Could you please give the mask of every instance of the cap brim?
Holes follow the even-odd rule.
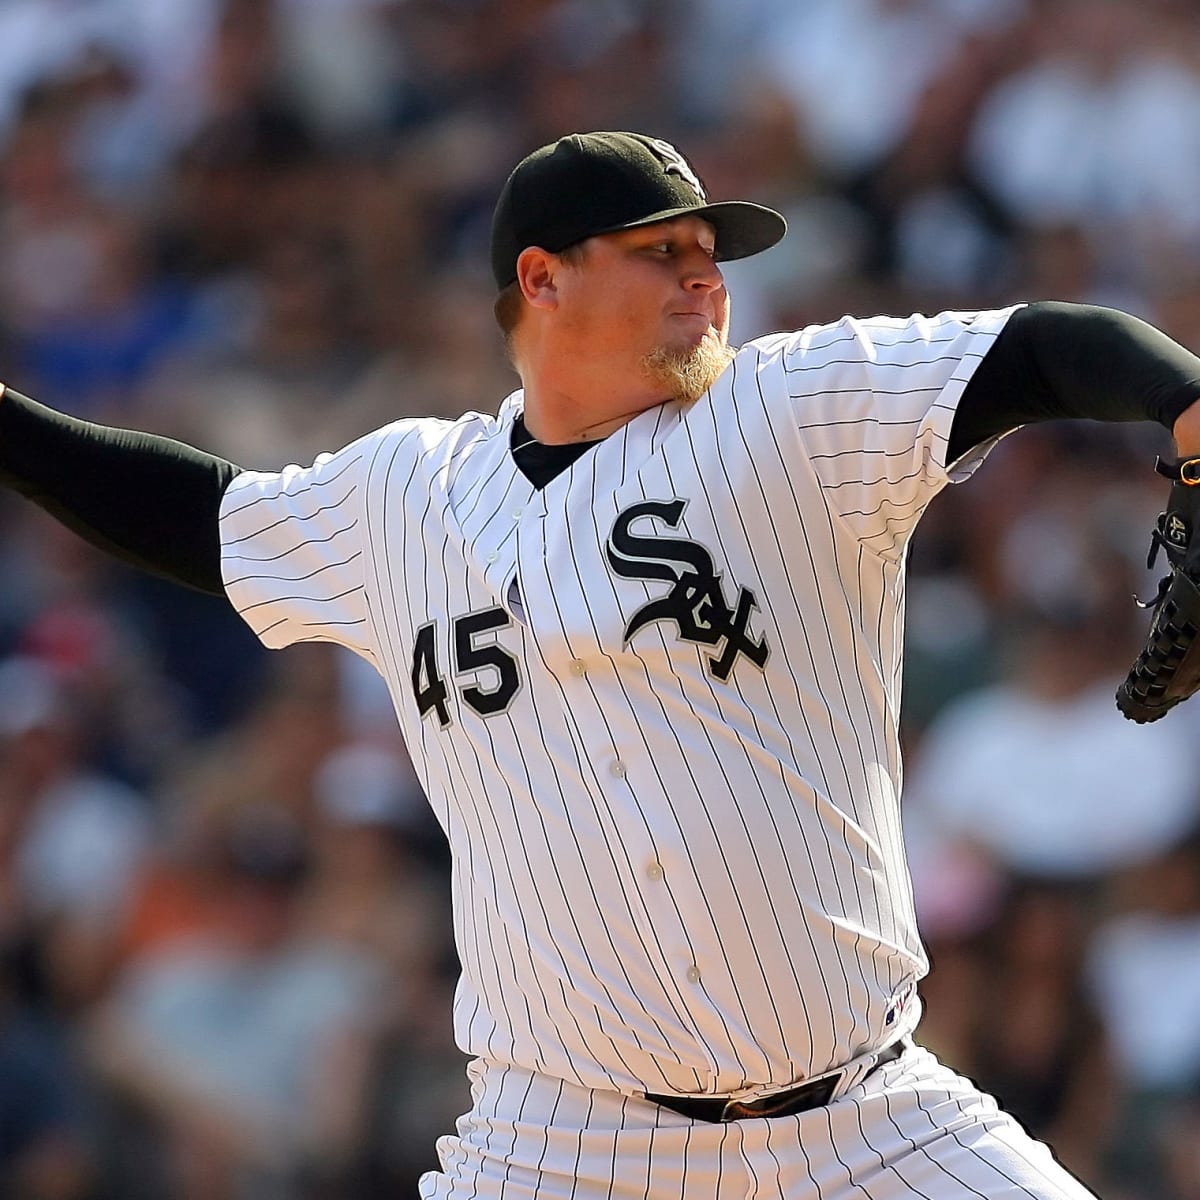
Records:
[[[675,207],[659,211],[634,220],[596,232],[605,233],[645,226],[686,216],[699,217],[712,225],[716,233],[715,246],[717,261],[728,261],[748,257],[767,249],[779,242],[787,232],[787,224],[783,215],[768,207],[745,201],[726,201],[704,205]]]

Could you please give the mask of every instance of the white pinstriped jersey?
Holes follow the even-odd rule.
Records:
[[[831,1068],[915,1025],[914,986],[928,966],[915,924],[900,831],[898,742],[905,548],[921,511],[948,478],[944,452],[958,397],[1012,311],[843,322],[751,341],[704,398],[645,411],[537,491],[514,464],[509,444],[519,391],[493,416],[398,421],[303,469],[239,475],[222,504],[223,567],[230,599],[268,647],[312,639],[336,641],[370,660],[387,680],[413,759],[452,849],[455,930],[464,972],[455,1002],[455,1033],[465,1052],[595,1088],[732,1094],[750,1086],[782,1085]]]

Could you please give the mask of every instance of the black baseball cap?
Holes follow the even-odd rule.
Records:
[[[717,260],[741,259],[771,247],[785,235],[787,225],[781,214],[767,207],[744,201],[709,202],[703,184],[682,154],[668,142],[642,134],[625,132],[571,133],[531,153],[516,166],[502,190],[494,212],[491,235],[491,264],[497,287],[502,290],[516,280],[516,260],[523,249],[535,245],[555,254],[589,237],[689,215],[701,217],[715,228]]]

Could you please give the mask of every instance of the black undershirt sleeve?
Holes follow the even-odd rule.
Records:
[[[1200,358],[1154,327],[1130,315],[1104,307],[1058,302],[1037,302],[1015,311],[981,362],[959,401],[948,444],[947,463],[953,463],[976,445],[1023,424],[1059,418],[1082,418],[1103,421],[1157,421],[1169,430],[1183,410],[1200,397]]]
[[[202,591],[225,596],[220,569],[219,509],[223,493],[241,469],[231,463],[165,437],[101,425],[64,415],[7,388],[0,397],[0,482],[30,499],[94,545],[131,564]]]

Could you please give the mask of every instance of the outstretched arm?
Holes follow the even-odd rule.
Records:
[[[1173,482],[1166,507],[1153,532],[1149,567],[1160,551],[1165,551],[1170,573],[1161,581],[1146,642],[1117,693],[1118,708],[1136,722],[1152,722],[1200,690],[1200,358],[1156,328],[1127,314],[1096,306],[1050,302],[1033,304],[1015,312],[977,369],[959,401],[949,439],[947,462],[954,462],[974,446],[1025,423],[1055,418],[1086,418],[1109,421],[1155,420],[1173,433],[1179,457],[1173,462],[1158,461],[1158,471]]]
[[[0,481],[33,501],[96,546],[136,566],[200,590],[223,596],[218,519],[222,495],[241,469],[227,461],[168,438],[111,427],[66,416],[0,384]]]

